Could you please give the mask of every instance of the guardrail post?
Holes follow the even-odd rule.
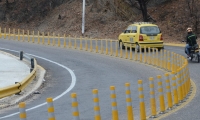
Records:
[[[76,93],[72,93],[71,95],[72,101],[72,106],[73,112],[72,110],[73,119],[76,120],[80,120],[79,115],[78,104],[77,97]]]
[[[169,73],[165,73],[166,80],[165,78],[166,86],[166,92],[168,103],[168,109],[171,110],[173,105],[172,101],[171,90],[169,77]]]
[[[56,120],[54,113],[54,109],[53,100],[52,98],[47,98],[46,100],[47,104],[48,118],[48,120]]]
[[[94,112],[95,116],[94,114],[94,120],[101,120],[100,109],[99,103],[98,90],[97,89],[93,89],[93,96],[94,108]]]
[[[175,71],[172,71],[172,81],[173,91],[173,95],[174,105],[176,105],[177,107],[178,103],[178,98],[177,87],[177,83],[176,85],[177,81],[176,83]]]
[[[160,108],[160,112],[162,115],[165,111],[165,103],[164,99],[163,88],[161,79],[161,75],[157,75],[158,83],[158,88],[159,96]]]
[[[156,112],[156,103],[155,94],[154,85],[154,81],[153,77],[150,77],[149,80],[150,96],[150,100],[151,112],[151,118],[155,118],[157,113]]]
[[[118,120],[118,115],[117,104],[116,100],[115,87],[114,86],[110,86],[111,94],[110,94],[112,109],[112,120]]]
[[[128,120],[134,120],[133,115],[132,105],[132,101],[130,87],[130,83],[125,83],[125,85],[126,89],[125,87],[126,91],[125,94],[126,92],[126,102],[127,112],[127,116]]]
[[[20,60],[23,60],[23,51],[20,51]]]
[[[26,116],[27,118],[26,113],[26,104],[24,102],[20,102],[22,103],[19,103],[19,114],[20,120],[26,120]]]

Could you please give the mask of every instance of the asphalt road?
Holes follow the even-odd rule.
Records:
[[[72,120],[72,115],[71,100],[70,95],[72,92],[76,92],[78,97],[80,116],[81,120],[93,120],[94,114],[93,110],[92,89],[98,89],[99,93],[101,112],[102,120],[111,120],[111,107],[110,92],[109,87],[113,85],[116,87],[117,100],[118,104],[119,116],[120,120],[126,120],[126,114],[125,91],[124,85],[127,81],[131,84],[131,88],[133,103],[135,118],[136,120],[139,119],[139,104],[137,86],[137,80],[142,79],[144,82],[144,90],[146,105],[149,106],[149,95],[148,78],[151,77],[156,77],[156,75],[163,75],[164,72],[146,65],[119,58],[93,53],[77,50],[41,45],[30,43],[4,40],[0,39],[0,47],[14,50],[19,51],[23,51],[30,54],[38,56],[37,60],[39,65],[43,66],[47,71],[45,78],[46,81],[42,87],[40,95],[34,95],[33,97],[26,101],[27,109],[34,107],[46,102],[46,98],[51,97],[55,98],[58,96],[60,98],[54,101],[55,111],[55,115],[58,120],[64,120],[62,119]],[[182,109],[168,117],[165,119],[174,119],[187,120],[192,118],[199,119],[198,112],[199,107],[198,106],[199,93],[198,90],[196,96],[194,100]],[[47,106],[43,104],[43,106],[36,108],[27,111],[27,118],[31,120],[43,120],[48,119]],[[8,115],[11,116],[4,119],[6,120],[14,120],[19,119],[17,115],[10,115],[13,113],[19,112],[17,106],[16,107],[12,107],[12,109],[0,110],[0,119]],[[199,63],[190,62],[189,64],[191,77],[194,81],[198,87],[198,78]],[[176,53],[183,54],[183,48],[175,47],[167,47],[166,45],[165,49],[176,52]],[[147,115],[150,115],[150,111],[149,107],[147,109]],[[70,86],[72,89],[68,90]],[[12,52],[10,53],[17,54]],[[70,74],[69,69],[71,72]]]

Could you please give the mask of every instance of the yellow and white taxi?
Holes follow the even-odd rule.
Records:
[[[154,48],[158,48],[158,50],[163,49],[164,49],[162,34],[158,26],[154,24],[147,22],[135,22],[135,23],[130,25],[125,29],[123,33],[120,34],[118,38],[119,42],[120,46],[121,44],[122,49],[125,49],[126,46],[130,48],[134,48],[138,51],[146,46],[147,49],[149,47]]]

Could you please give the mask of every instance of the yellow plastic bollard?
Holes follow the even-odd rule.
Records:
[[[130,47],[130,60],[132,60],[133,59],[132,54],[132,47]]]
[[[6,39],[6,28],[4,28],[4,39]]]
[[[9,32],[8,35],[10,41],[10,27],[9,29]]]
[[[98,42],[96,38],[95,42],[96,40],[96,53],[98,53]]]
[[[105,53],[102,51],[104,51],[103,44],[103,40],[101,40],[101,54]]]
[[[71,95],[72,101],[72,111],[73,109],[72,113],[74,120],[80,120],[79,115],[78,104],[77,97],[76,93],[72,93]]]
[[[22,39],[24,43],[24,30],[22,30],[22,36],[23,34]]]
[[[142,80],[138,80],[138,87],[139,97],[140,105],[139,103],[140,107],[140,120],[146,120],[146,115],[145,104],[144,100],[143,87],[143,81]]]
[[[82,37],[80,35],[80,50],[82,50]]]
[[[170,72],[171,68],[171,58],[170,51],[167,51],[167,57],[168,59],[167,64],[167,68]]]
[[[123,58],[123,54],[122,47],[122,42],[120,42],[120,57]]]
[[[38,30],[38,44],[40,44],[40,34]]]
[[[157,75],[158,83],[158,90],[159,96],[160,108],[160,112],[162,115],[165,111],[165,102],[164,98],[163,89],[161,78],[161,75]]]
[[[91,37],[90,40],[90,52],[93,52],[93,48],[92,41],[93,41]]]
[[[53,47],[55,44],[55,35],[53,31]]]
[[[48,33],[48,45],[50,45],[50,43],[49,32]]]
[[[110,96],[111,100],[112,112],[112,120],[118,120],[118,115],[117,104],[116,100],[115,87],[114,86],[110,86],[110,90],[111,92]]]
[[[88,46],[87,37],[85,40],[85,51],[88,51]]]
[[[13,29],[14,39],[13,37],[14,41],[16,38],[15,29]]]
[[[148,63],[150,66],[151,62],[151,50],[149,46],[148,48]]]
[[[119,42],[117,41],[116,40],[115,52],[116,50],[115,54],[116,52],[115,56],[118,57],[118,46]]]
[[[34,30],[33,32],[32,39],[32,43],[34,43]]]
[[[140,46],[140,62],[142,62],[142,48]]]
[[[42,44],[44,45],[45,44],[44,37],[44,31],[42,34]]]
[[[58,47],[60,47],[60,35],[58,33]]]
[[[77,39],[75,35],[74,45],[74,49],[78,48],[77,47],[77,41],[76,43]]]
[[[20,41],[20,29],[18,29],[18,41]]]
[[[176,83],[175,71],[172,71],[171,75],[172,73],[172,81],[173,91],[173,95],[174,105],[178,105],[178,98],[177,85],[176,86],[177,81]]]
[[[63,37],[64,37],[64,43],[63,47],[66,48],[66,38],[65,33]]]
[[[147,61],[146,50],[146,46],[144,46],[144,62],[146,65]]]
[[[106,40],[106,55],[108,55],[108,40]]]
[[[126,90],[125,94],[126,92],[126,104],[127,112],[127,116],[128,120],[134,120],[133,115],[132,105],[132,101],[130,87],[130,83],[125,83],[125,88]]]
[[[29,30],[27,30],[28,38],[28,42],[30,42]]]
[[[111,57],[113,54],[113,50],[112,43],[114,41],[110,40],[110,53]]]
[[[180,69],[180,74],[181,86],[183,98],[184,99],[186,95],[184,81],[184,79],[183,74],[184,76],[183,71],[183,65]]]
[[[169,77],[169,73],[165,73],[165,77],[166,87],[166,93],[168,104],[168,109],[171,110],[173,106],[172,99],[171,90]]]
[[[149,81],[150,95],[150,99],[151,113],[151,118],[155,118],[157,113],[155,112],[157,112],[156,109],[156,101],[155,96],[154,83],[154,78],[153,77],[149,77]]]
[[[93,95],[94,109],[94,120],[101,120],[100,109],[99,103],[98,90],[97,89],[93,89]]]
[[[47,98],[46,100],[47,104],[48,118],[48,120],[56,120],[54,113],[54,109],[53,100],[52,98]]]
[[[134,60],[137,61],[138,59],[138,53],[135,47],[135,53]]]
[[[71,39],[71,37],[70,34],[68,40],[69,38],[69,48],[73,47],[72,46]]]
[[[159,58],[158,53],[158,49],[156,49],[156,66],[159,67]]]
[[[183,98],[182,89],[181,83],[182,85],[180,75],[180,70],[181,72],[180,67],[177,71],[177,76],[178,88],[178,92],[179,102],[182,102]]]
[[[20,102],[22,103],[19,103],[19,114],[20,120],[26,120],[27,115],[26,114],[26,104],[24,102]]]
[[[128,59],[128,54],[127,47],[127,43],[125,46],[125,59]]]

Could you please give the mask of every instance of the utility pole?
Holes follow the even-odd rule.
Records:
[[[84,35],[85,29],[85,0],[83,0],[83,7],[82,20],[82,35]]]

